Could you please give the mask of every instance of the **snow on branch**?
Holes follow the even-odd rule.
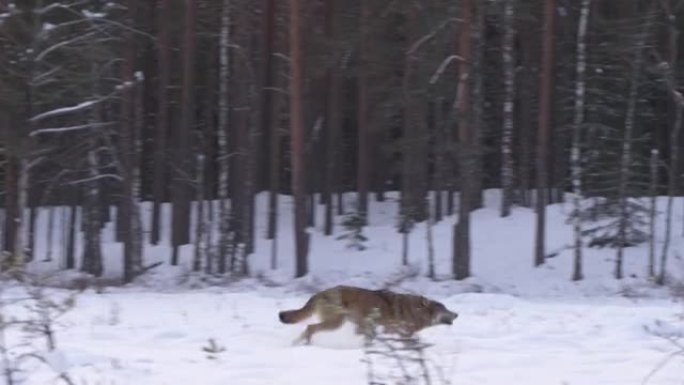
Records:
[[[38,15],[44,15],[53,10],[58,9],[70,9],[76,6],[88,4],[88,0],[81,0],[68,4],[64,4],[60,2],[50,4],[38,9],[34,10],[34,13]]]
[[[464,61],[463,57],[462,57],[458,55],[451,55],[445,59],[440,65],[433,75],[430,79],[429,83],[431,84],[435,84],[439,79],[451,62],[455,60]]]
[[[100,123],[90,123],[81,125],[77,125],[64,127],[48,128],[35,130],[30,133],[31,137],[44,134],[58,134],[67,132],[83,130],[97,128],[106,127],[114,124],[114,122],[102,122]]]
[[[89,100],[78,104],[73,106],[65,107],[56,109],[39,114],[34,116],[29,119],[29,121],[34,123],[41,120],[48,118],[67,114],[81,111],[87,109],[108,98],[109,97],[104,97],[94,100]]]
[[[443,29],[452,22],[456,21],[457,22],[461,20],[454,18],[450,18],[439,24],[436,28],[435,28],[412,44],[405,54],[412,55],[425,43],[433,38],[437,33]]]
[[[95,35],[94,33],[87,33],[85,34],[79,35],[71,39],[65,40],[55,44],[47,48],[40,53],[36,56],[35,61],[39,62],[43,60],[48,54],[60,48],[82,40],[86,40]]]
[[[61,66],[57,66],[45,72],[41,73],[37,75],[31,80],[31,84],[35,86],[42,84],[43,81],[46,80],[50,81],[52,76],[62,70],[64,68]]]
[[[97,175],[92,177],[75,180],[67,183],[69,185],[74,185],[86,183],[96,181],[103,179],[111,179],[109,178],[119,181],[123,181],[122,177],[116,174],[99,174]]]

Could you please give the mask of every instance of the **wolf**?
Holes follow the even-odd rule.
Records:
[[[336,286],[319,292],[310,297],[303,307],[299,309],[280,311],[278,315],[281,322],[285,324],[293,324],[298,323],[314,315],[319,317],[320,323],[308,325],[295,343],[301,343],[310,344],[313,335],[318,332],[335,330],[342,326],[345,321],[349,321],[356,325],[356,333],[371,338],[377,325],[383,327],[385,332],[410,337],[420,330],[431,326],[445,324],[450,326],[459,315],[447,309],[442,303],[417,295],[397,293],[389,290],[373,290],[351,286]]]

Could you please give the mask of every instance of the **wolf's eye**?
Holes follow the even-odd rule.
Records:
[[[427,307],[429,306],[429,302],[427,298],[423,298],[421,304],[423,305],[421,306]]]

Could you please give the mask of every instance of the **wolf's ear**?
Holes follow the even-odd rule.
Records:
[[[427,298],[423,297],[421,300],[421,305],[425,307],[428,307],[430,302]]]

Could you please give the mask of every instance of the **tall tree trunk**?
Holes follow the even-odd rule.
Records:
[[[471,125],[472,97],[471,93],[473,45],[472,29],[473,21],[473,0],[464,0],[461,9],[461,20],[459,38],[459,55],[462,59],[459,63],[459,75],[457,95],[455,107],[458,117],[458,126],[459,148],[458,161],[460,181],[460,194],[458,216],[458,222],[454,225],[453,274],[454,278],[458,280],[464,279],[470,276],[471,255],[470,238],[470,213],[472,205],[472,162],[474,155],[471,148],[473,137],[473,133]]]
[[[542,40],[542,55],[539,96],[539,118],[538,124],[536,169],[537,173],[537,191],[535,199],[537,220],[536,221],[535,244],[534,265],[539,266],[545,262],[546,211],[547,192],[549,179],[548,164],[549,145],[552,126],[552,116],[554,73],[554,66],[556,6],[556,0],[545,0],[543,33]]]
[[[64,241],[65,249],[65,269],[75,269],[76,265],[75,251],[76,247],[76,233],[78,217],[78,207],[77,203],[78,199],[78,193],[72,189],[68,190],[70,205],[69,210],[68,221],[65,227],[65,243]]]
[[[304,83],[302,26],[301,9],[301,0],[289,0],[290,24],[289,36],[290,42],[290,114],[292,173],[291,179],[294,202],[294,230],[296,263],[295,268],[295,277],[302,277],[308,273],[308,248],[309,238],[306,232],[306,174],[304,161],[305,157],[304,135],[305,129],[304,125],[303,94]]]
[[[281,190],[281,170],[282,146],[283,144],[281,132],[281,111],[283,98],[279,95],[274,94],[272,104],[272,113],[273,117],[270,129],[271,134],[270,139],[270,164],[269,187],[269,209],[268,238],[272,239],[271,258],[271,268],[274,269],[278,268],[277,257],[277,252],[279,200],[278,198]]]
[[[502,163],[501,168],[502,198],[500,216],[505,217],[510,215],[513,196],[513,174],[514,170],[513,157],[514,108],[515,98],[515,69],[516,63],[514,55],[515,32],[515,0],[506,0],[504,4],[504,33],[502,55],[504,74],[505,93],[503,105],[503,120],[501,150]]]
[[[9,263],[13,263],[15,252],[16,240],[18,232],[18,226],[21,220],[18,201],[18,193],[19,187],[18,178],[19,164],[17,155],[14,153],[17,149],[16,139],[17,133],[12,128],[11,120],[7,119],[1,122],[6,146],[10,151],[6,151],[5,156],[6,164],[4,168],[4,188],[5,192],[4,197],[5,219],[3,235],[3,261],[5,257],[10,258]],[[0,266],[0,268],[4,268],[8,266]]]
[[[277,250],[279,207],[279,196],[281,189],[281,159],[282,155],[281,114],[281,96],[274,94],[273,97],[271,114],[273,115],[270,125],[270,150],[269,154],[270,158],[269,191],[269,207],[268,230],[267,239],[272,239],[271,258],[271,268],[274,269],[278,268],[277,257]]]
[[[369,7],[368,0],[361,0],[361,11],[360,28],[361,34],[359,52],[357,86],[358,90],[357,99],[357,119],[358,137],[357,184],[358,204],[357,209],[364,221],[367,220],[369,183],[371,174],[370,167],[370,136],[368,122],[369,118],[368,103],[367,57],[368,53],[368,40]]]
[[[229,177],[231,161],[229,157],[230,149],[228,138],[230,115],[230,93],[229,89],[230,71],[231,9],[231,0],[223,0],[222,4],[219,46],[219,100],[217,137],[218,141],[218,193],[220,204],[218,266],[218,272],[223,275],[226,271],[228,252],[233,238],[231,226],[233,221],[232,214],[232,204],[229,200]]]
[[[28,154],[24,145],[21,145],[22,151],[27,152],[21,155],[18,164],[18,185],[17,208],[19,221],[16,224],[15,242],[13,260],[13,266],[21,268],[27,262],[26,249],[26,238],[27,234],[26,223],[26,218],[28,198],[29,180],[29,165]],[[21,141],[25,143],[26,140]]]
[[[626,111],[624,121],[624,134],[621,152],[620,171],[618,186],[618,208],[619,212],[618,225],[618,244],[614,274],[615,279],[623,279],[623,270],[624,248],[627,242],[627,235],[629,218],[628,201],[629,187],[631,182],[632,174],[631,166],[633,159],[632,146],[634,139],[634,131],[640,76],[644,60],[644,52],[652,16],[650,11],[643,24],[634,47],[634,56],[632,62],[632,70],[628,95]]]
[[[271,268],[274,269],[278,268],[277,254],[278,248],[278,239],[279,195],[281,191],[281,165],[283,141],[281,131],[281,110],[284,104],[282,96],[277,93],[273,90],[267,90],[271,95],[270,114],[271,116],[269,126],[267,127],[269,134],[269,149],[269,187],[268,218],[267,239],[272,239],[271,256]],[[277,40],[275,30],[269,31],[272,37],[269,60],[271,61],[270,75],[273,79],[271,82],[271,88],[281,87],[282,83],[275,75],[279,70],[280,66],[272,59],[276,51],[275,46]],[[273,14],[269,19],[274,25],[269,28],[275,29],[276,9],[276,4],[272,0],[268,0],[274,3],[269,5],[269,12]]]
[[[33,261],[35,256],[36,242],[36,230],[39,212],[41,211],[37,204],[35,196],[37,194],[31,190],[28,194],[28,201],[29,219],[27,237],[26,245],[27,245],[26,261],[29,262]],[[31,181],[29,178],[29,186],[31,185]]]
[[[172,248],[173,246],[172,265],[178,265],[178,250],[180,246],[189,243],[190,219],[190,192],[189,179],[192,175],[191,158],[191,153],[194,122],[194,96],[195,74],[196,22],[197,2],[193,0],[185,0],[186,5],[184,21],[183,56],[183,80],[181,102],[181,113],[176,144],[178,165],[176,165],[177,171],[173,190],[174,192],[172,225],[173,233]]]
[[[260,128],[257,115],[260,109],[257,75],[253,70],[249,55],[234,55],[234,82],[232,95],[235,105],[241,107],[234,110],[235,114],[233,127],[235,155],[233,159],[233,170],[231,174],[233,191],[232,197],[233,223],[235,234],[231,256],[230,268],[233,273],[242,276],[246,275],[248,270],[247,256],[253,252],[253,226],[255,190],[257,175],[257,153],[259,149]],[[243,50],[251,50],[253,45],[251,42],[252,36],[248,31],[252,21],[250,12],[242,12],[235,15],[235,24],[234,45]]]
[[[245,92],[247,109],[246,113],[247,157],[245,178],[245,183],[243,191],[247,205],[243,214],[244,229],[243,234],[245,246],[240,274],[247,277],[249,270],[248,256],[254,253],[255,243],[256,194],[259,190],[259,182],[262,178],[260,165],[264,163],[262,159],[263,146],[262,148],[264,132],[261,125],[262,117],[259,111],[260,91],[258,75],[251,67],[251,63],[245,63],[247,75],[247,80]],[[253,51],[255,46],[251,34],[246,34],[243,45]],[[245,17],[240,30],[247,31],[252,24],[250,17]]]
[[[53,260],[54,236],[54,227],[56,206],[52,206],[47,207],[47,228],[45,236],[46,236],[46,251],[45,255],[44,262],[50,262]]]
[[[427,249],[428,271],[428,277],[432,279],[436,279],[435,262],[434,244],[433,235],[433,215],[428,214],[426,221],[426,237]]]
[[[580,18],[577,33],[577,51],[575,97],[572,142],[570,163],[571,169],[573,196],[573,209],[574,259],[572,280],[577,281],[583,279],[582,258],[582,250],[583,246],[582,235],[581,203],[583,199],[582,180],[581,132],[584,121],[585,112],[586,86],[585,82],[587,61],[586,43],[589,14],[591,7],[591,0],[582,0]]]
[[[87,155],[88,176],[89,180],[85,186],[84,190],[84,204],[82,208],[83,236],[83,252],[82,257],[81,270],[97,277],[101,276],[103,272],[103,263],[101,246],[101,234],[102,230],[101,217],[100,181],[98,179],[100,172],[100,168],[97,149],[99,144],[96,138],[89,139],[89,147]],[[93,83],[93,100],[98,100],[100,97],[98,87],[98,75],[99,69],[96,64],[91,64],[91,80]],[[102,121],[99,107],[95,107],[91,117],[91,123],[95,124]]]
[[[262,132],[269,133],[269,198],[266,239],[274,240],[277,234],[278,202],[280,170],[280,153],[281,137],[278,123],[279,119],[277,107],[274,108],[276,94],[274,93],[275,81],[274,59],[276,34],[276,0],[264,0],[264,18],[263,22],[264,36],[262,75],[264,86],[262,93]]]
[[[655,243],[657,210],[658,180],[658,173],[659,153],[658,149],[654,147],[651,151],[650,168],[650,178],[649,193],[650,197],[649,218],[649,248],[648,267],[647,272],[650,279],[655,279]]]
[[[339,183],[338,167],[340,155],[340,122],[341,116],[340,112],[341,82],[340,67],[339,69],[337,60],[333,66],[327,71],[326,104],[326,115],[325,119],[326,125],[325,179],[324,191],[323,193],[325,206],[324,235],[331,235],[334,230],[334,202],[333,195],[336,187]],[[326,3],[326,15],[325,30],[327,38],[332,42],[336,37],[335,8],[337,0],[328,0]]]
[[[423,221],[426,217],[427,204],[426,200],[427,186],[427,154],[425,102],[426,98],[424,91],[419,82],[420,64],[415,42],[419,37],[417,33],[418,27],[416,9],[411,9],[407,16],[407,24],[408,47],[404,60],[404,71],[402,81],[403,105],[402,171],[401,215],[402,225],[401,232],[410,232],[414,223]]]
[[[672,231],[673,209],[674,197],[676,193],[676,189],[678,176],[676,172],[679,153],[678,145],[679,137],[681,131],[682,119],[682,114],[684,106],[684,97],[678,92],[678,99],[676,109],[676,115],[670,141],[670,163],[668,179],[668,195],[666,213],[666,222],[664,239],[662,249],[658,276],[655,282],[660,285],[664,285],[666,281],[667,264]]]
[[[123,178],[123,205],[126,215],[121,219],[125,221],[124,244],[124,282],[131,282],[142,270],[143,235],[141,223],[139,204],[140,190],[140,137],[143,124],[142,109],[142,79],[135,73],[136,53],[137,45],[132,34],[127,34],[127,38],[122,71],[123,80],[121,102],[121,113],[122,129],[120,138],[121,142],[120,172]],[[131,26],[135,26],[135,20],[138,10],[138,2],[134,0],[128,0],[128,16]]]
[[[206,196],[204,174],[205,176],[205,156],[199,153],[196,157],[196,173],[197,177],[196,182],[196,209],[195,216],[196,220],[195,226],[194,253],[192,267],[193,271],[200,271],[202,260],[205,260],[208,249],[206,241],[209,230],[210,231],[205,220],[205,211],[204,209]]]
[[[671,123],[670,134],[670,162],[668,170],[668,194],[666,214],[666,224],[659,271],[656,281],[657,284],[664,285],[666,280],[667,265],[672,229],[674,196],[677,192],[680,176],[678,172],[679,164],[679,147],[683,114],[684,110],[684,96],[679,90],[677,82],[677,73],[678,41],[679,31],[676,23],[677,21],[676,12],[673,8],[672,0],[668,0],[663,3],[666,7],[666,12],[668,19],[668,63],[661,63],[660,68],[664,68],[664,73],[663,75],[675,109],[675,115],[674,119]]]
[[[517,88],[519,104],[518,135],[519,151],[520,157],[518,163],[519,192],[520,202],[521,206],[532,207],[532,187],[531,178],[533,131],[533,94],[532,89],[534,84],[535,62],[536,53],[533,44],[535,40],[536,33],[528,21],[520,24],[520,56],[521,64],[519,85]]]
[[[379,126],[375,125],[370,129],[370,148],[372,163],[371,171],[372,171],[371,183],[373,187],[376,202],[386,202],[386,193],[388,174],[387,166],[388,162],[386,155],[384,151],[384,146],[387,140],[387,129],[382,125]]]
[[[448,162],[446,154],[447,150],[446,135],[444,131],[443,100],[441,97],[433,103],[433,116],[434,122],[433,126],[434,144],[433,148],[435,158],[434,162],[435,166],[433,174],[433,214],[434,222],[440,222],[444,216],[443,203],[443,197],[446,184],[445,179],[447,175],[445,164]]]
[[[81,270],[97,277],[101,276],[103,272],[103,264],[101,248],[101,231],[99,201],[99,182],[97,178],[99,174],[99,168],[97,156],[97,142],[91,139],[90,148],[87,155],[88,168],[88,172],[90,180],[85,187],[85,203],[82,209],[83,213],[84,231],[83,239],[84,243]]]
[[[168,89],[170,74],[170,49],[169,34],[170,12],[168,0],[158,0],[158,15],[157,21],[158,29],[158,78],[156,122],[154,160],[153,191],[153,205],[150,241],[154,245],[159,243],[161,236],[162,203],[165,199],[167,159],[166,155],[168,144]]]
[[[484,155],[485,103],[484,71],[471,71],[471,82],[472,94],[470,127],[472,138],[470,147],[472,152],[471,166],[471,193],[471,202],[469,208],[472,211],[483,207],[484,201]],[[485,17],[487,12],[488,2],[484,1],[476,1],[473,6],[472,36],[473,44],[472,63],[471,68],[482,68],[485,64],[486,37],[485,30],[486,26]]]
[[[258,175],[259,144],[261,135],[260,130],[257,104],[258,102],[256,83],[256,79],[252,76],[251,82],[247,84],[246,89],[244,93],[247,97],[246,103],[249,107],[245,112],[245,153],[247,157],[245,164],[245,181],[243,190],[245,206],[242,215],[242,237],[244,244],[244,253],[241,260],[241,264],[239,272],[241,276],[247,276],[249,271],[248,256],[254,252],[254,235],[255,203],[257,187]]]

